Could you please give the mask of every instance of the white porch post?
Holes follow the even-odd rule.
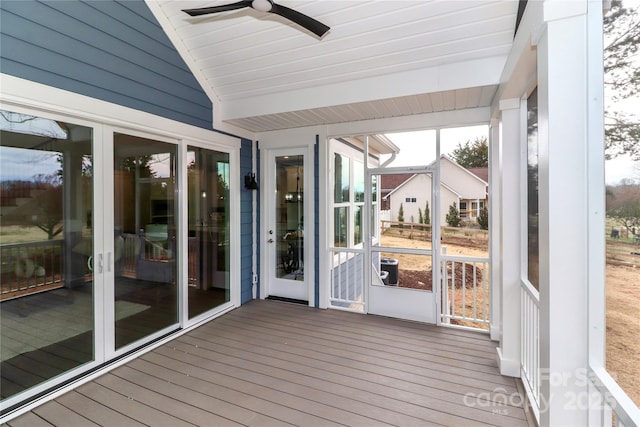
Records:
[[[490,124],[489,137],[489,222],[489,239],[491,290],[491,312],[490,335],[492,340],[499,341],[501,337],[502,323],[502,309],[501,305],[502,295],[502,280],[501,273],[502,259],[500,251],[501,233],[501,179],[500,156],[500,128],[498,119],[492,119]]]
[[[500,200],[500,216],[501,220],[499,257],[501,261],[500,265],[501,299],[500,303],[502,315],[502,333],[498,355],[501,374],[516,377],[520,377],[521,353],[520,327],[521,323],[520,294],[521,285],[520,228],[521,209],[520,184],[521,166],[520,144],[522,131],[520,120],[521,114],[520,107],[521,99],[508,99],[500,101],[499,107],[502,115],[502,134],[499,140],[499,167],[501,195]]]
[[[540,316],[541,425],[587,425],[588,408],[579,406],[587,396],[586,370],[588,366],[588,220],[589,216],[588,171],[588,116],[589,109],[587,67],[588,60],[587,1],[569,1],[565,2],[544,2],[544,23],[538,39],[539,169]]]

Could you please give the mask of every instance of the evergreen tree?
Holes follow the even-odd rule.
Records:
[[[430,223],[430,215],[429,202],[427,201],[425,205],[425,208],[423,218],[423,223],[429,225]]]
[[[451,227],[459,227],[461,222],[458,209],[457,208],[455,202],[449,206],[449,210],[445,218],[446,220],[447,225]]]
[[[480,211],[477,220],[479,225],[481,229],[488,230],[489,222],[489,218],[488,209],[484,206]]]
[[[404,222],[404,212],[403,205],[401,202],[399,209],[397,219],[398,222]]]

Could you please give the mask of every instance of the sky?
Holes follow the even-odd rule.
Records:
[[[386,134],[401,150],[394,161],[390,166],[419,166],[428,164],[435,159],[435,131],[412,132],[391,134]],[[609,185],[614,185],[625,179],[633,179],[640,183],[640,162],[634,162],[628,154],[605,161],[605,182]],[[474,126],[462,128],[441,130],[441,153],[450,153],[459,143],[463,144],[467,141],[474,141],[476,137],[488,136],[488,126]],[[616,104],[616,110],[640,116],[640,96],[636,95]],[[640,0],[623,0],[624,7],[635,9],[640,13]],[[640,67],[640,56],[635,61]],[[607,102],[611,101],[607,97]]]
[[[393,167],[402,166],[423,166],[428,164],[435,160],[436,155],[435,150],[435,130],[421,131],[401,133],[385,134],[391,141],[401,149],[395,160],[389,166]],[[456,148],[460,142],[464,145],[466,141],[473,141],[478,137],[488,137],[488,126],[483,125],[460,128],[442,129],[440,138],[441,142],[441,154],[448,154]]]
[[[400,148],[400,152],[390,166],[394,167],[401,166],[420,166],[427,165],[435,159],[435,131],[419,131],[405,133],[385,134],[389,139]],[[441,153],[448,154],[457,147],[459,143],[464,145],[467,141],[473,142],[476,138],[488,136],[488,125],[449,129],[442,129],[441,134]],[[605,180],[607,185],[614,185],[625,179],[633,179],[640,180],[640,162],[635,162],[628,156],[621,156],[605,162]]]

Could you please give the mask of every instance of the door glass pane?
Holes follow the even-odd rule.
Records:
[[[188,189],[188,310],[189,318],[196,316],[230,300],[229,258],[229,181],[230,177],[229,154],[195,147],[188,147],[187,163]]]
[[[421,174],[386,174],[381,176],[381,187],[387,185],[391,188],[397,187],[394,191],[386,196],[383,205],[386,209],[381,217],[388,219],[380,219],[381,236],[379,245],[387,247],[408,248],[431,250],[432,245],[431,241],[432,237],[431,230],[432,216],[430,207],[431,197],[431,174],[423,173]],[[449,202],[452,196],[448,194],[440,194],[444,204]]]
[[[392,286],[429,291],[433,291],[432,280],[433,272],[432,259],[431,255],[410,254],[394,252],[374,252],[373,257],[374,265],[378,261],[380,276],[380,282],[374,279],[373,283],[379,285]]]
[[[374,264],[382,276],[384,285],[410,288],[422,290],[432,291],[432,279],[433,271],[431,255],[424,254],[407,254],[393,251],[393,248],[412,249],[427,251],[432,250],[432,235],[431,230],[432,214],[428,206],[431,200],[432,175],[425,173],[420,174],[385,174],[380,177],[381,186],[393,187],[390,183],[394,183],[397,187],[393,192],[387,195],[388,211],[385,216],[392,219],[379,221],[382,231],[378,245],[392,250],[378,253],[378,249],[374,247]],[[374,285],[381,282],[373,280]]]
[[[177,322],[176,251],[176,206],[174,202],[176,179],[176,161],[177,145],[116,133],[114,137],[114,232],[116,349],[125,346]]]
[[[92,128],[12,112],[0,111],[0,211],[2,219],[0,227],[0,330],[0,348],[1,398],[5,399],[88,362],[94,360],[93,245],[92,212],[93,203],[92,152]]]
[[[303,155],[296,156],[280,156],[275,158],[276,168],[276,222],[275,239],[277,243],[276,266],[276,277],[304,281],[303,249],[304,241],[304,200],[303,196],[304,180]]]

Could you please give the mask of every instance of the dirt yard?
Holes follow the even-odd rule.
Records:
[[[640,255],[634,255],[640,251],[639,246],[609,241],[607,247],[606,288],[606,321],[607,325],[606,348],[607,369],[636,404],[640,405],[640,330]],[[386,254],[399,260],[399,280],[402,286],[424,289],[431,289],[431,257],[397,254]],[[442,246],[446,248],[447,255],[463,255],[475,257],[488,257],[487,243],[482,239],[475,239],[443,234]],[[394,247],[429,248],[431,243],[421,240],[385,234],[382,238],[382,246]]]

